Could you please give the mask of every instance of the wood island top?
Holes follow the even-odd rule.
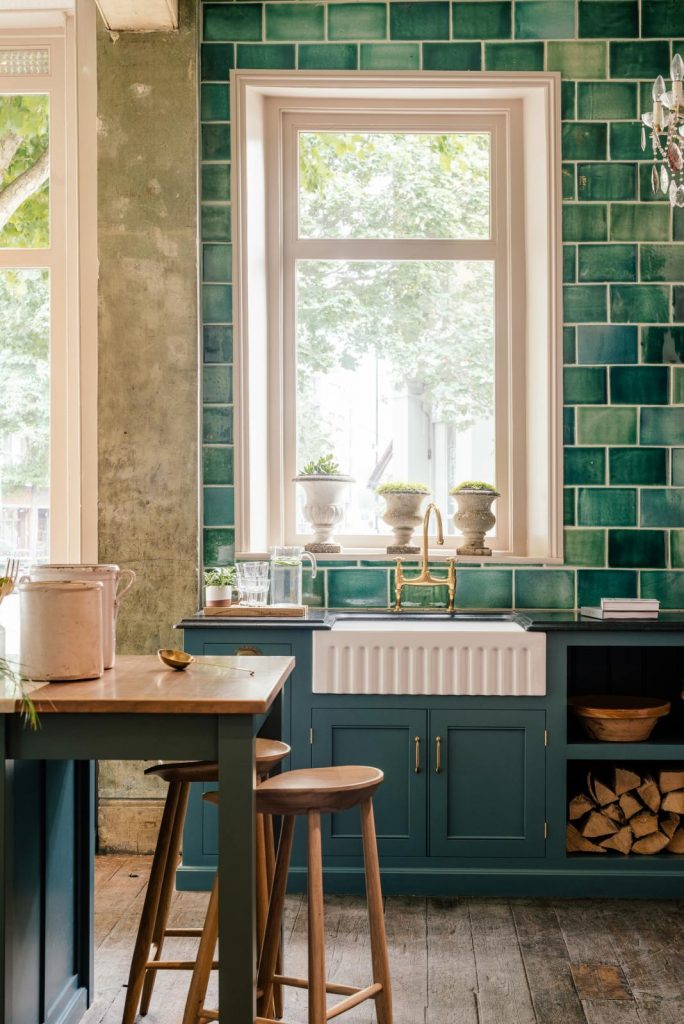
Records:
[[[262,714],[267,711],[293,671],[295,661],[294,657],[276,656],[233,657],[225,656],[197,657],[196,662],[183,671],[176,671],[162,664],[156,655],[127,655],[117,657],[115,667],[106,671],[100,679],[62,683],[36,683],[27,685],[38,714],[60,713]],[[11,713],[20,710],[19,701],[7,683],[0,690],[0,713]],[[254,670],[254,676],[235,671],[235,667]]]

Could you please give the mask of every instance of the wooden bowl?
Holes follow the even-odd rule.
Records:
[[[659,718],[668,714],[671,709],[671,703],[660,698],[604,695],[582,695],[568,698],[568,705],[577,717],[585,733],[592,738],[604,742],[642,742],[648,739]]]

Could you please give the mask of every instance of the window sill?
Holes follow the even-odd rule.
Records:
[[[431,563],[446,562],[450,558],[456,557],[457,566],[490,566],[513,565],[555,566],[563,564],[563,557],[543,558],[531,556],[519,556],[504,552],[498,553],[494,551],[490,557],[456,555],[454,551],[446,551],[442,548],[430,548],[429,559]],[[353,548],[344,549],[338,553],[324,553],[316,554],[317,563],[323,567],[327,562],[336,565],[341,562],[348,562],[357,565],[367,566],[373,564],[383,565],[396,562],[397,556],[373,549]],[[269,560],[270,552],[240,552],[235,555],[237,561],[252,560]],[[400,556],[408,563],[419,562],[422,554]]]

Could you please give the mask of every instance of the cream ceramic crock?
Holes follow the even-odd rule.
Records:
[[[89,582],[69,581],[21,582],[18,586],[20,602],[20,660],[22,673],[32,680],[61,681],[92,679],[103,675],[103,583],[95,580]]]

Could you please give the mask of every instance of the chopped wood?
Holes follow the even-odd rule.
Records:
[[[566,834],[566,848],[568,852],[588,852],[602,854],[608,852],[599,845],[584,838],[576,827],[568,823]]]
[[[676,791],[671,791],[664,796],[662,803],[662,811],[671,811],[680,814],[684,814],[684,790],[680,790]]]
[[[613,821],[620,823],[624,823],[625,817],[618,803],[613,803],[602,808],[602,813]]]
[[[613,771],[613,789],[618,797],[637,788],[641,784],[642,780],[638,774],[630,770],[620,767],[616,767]]]
[[[684,854],[684,828],[679,828],[672,836],[666,848],[668,852],[679,854]]]
[[[661,792],[652,777],[646,777],[643,783],[637,789],[637,793],[642,801],[651,811],[656,812],[659,810],[661,803]]]
[[[663,795],[675,790],[684,789],[684,770],[675,770],[669,769],[658,771],[658,785],[660,790]]]
[[[669,845],[671,841],[669,837],[658,831],[648,835],[635,841],[632,847],[632,853],[650,855],[655,854],[659,852]]]
[[[600,844],[602,848],[615,850],[623,854],[629,854],[632,848],[634,837],[633,833],[630,827],[626,826],[613,835],[601,841]]]
[[[658,815],[647,810],[643,810],[638,814],[632,817],[629,824],[636,837],[642,837],[658,831]]]
[[[595,808],[595,805],[589,797],[584,794],[578,794],[569,802],[569,820],[576,820]]]
[[[610,835],[618,831],[616,825],[610,818],[598,811],[592,811],[580,829],[582,836],[589,838]]]
[[[616,793],[599,779],[594,776],[593,780],[597,803],[602,806],[616,802],[617,797]]]
[[[660,829],[671,838],[677,830],[681,820],[679,815],[669,811],[665,816],[661,818],[660,825]]]
[[[624,815],[625,819],[629,820],[631,818],[642,809],[642,805],[631,793],[627,793],[620,796],[619,805]]]

